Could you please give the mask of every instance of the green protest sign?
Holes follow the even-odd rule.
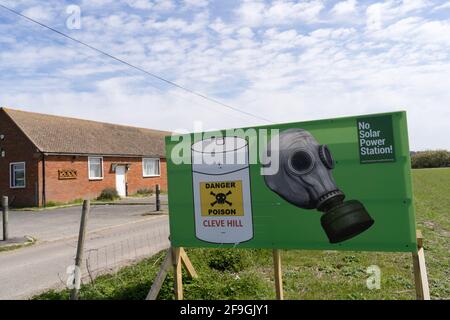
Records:
[[[393,251],[416,251],[415,217],[413,205],[407,128],[405,111],[390,113],[282,124],[166,137],[171,243],[177,247],[224,247],[348,250]]]

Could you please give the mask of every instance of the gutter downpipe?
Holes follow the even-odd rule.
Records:
[[[45,209],[46,206],[46,179],[45,162],[45,153],[42,152],[42,204]]]

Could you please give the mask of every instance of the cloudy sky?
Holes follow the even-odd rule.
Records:
[[[322,0],[215,0],[85,0],[75,1],[0,0],[0,3],[151,72],[237,108],[277,122],[290,122],[349,115],[401,110],[408,112],[411,149],[450,148],[450,1],[438,0],[346,0],[342,1]],[[201,121],[204,129],[238,127],[265,123],[260,120],[227,109],[189,94],[143,74],[27,21],[0,8],[0,105],[21,109],[167,130],[184,129],[193,131],[195,121]],[[77,7],[81,14],[80,25],[77,19]]]

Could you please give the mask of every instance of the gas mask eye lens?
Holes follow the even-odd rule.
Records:
[[[320,158],[325,166],[329,169],[333,169],[335,166],[335,162],[327,145],[321,145],[319,148],[319,154]]]
[[[313,168],[314,162],[312,157],[307,151],[303,150],[297,150],[290,156],[289,161],[289,167],[297,174],[304,174],[308,172]]]

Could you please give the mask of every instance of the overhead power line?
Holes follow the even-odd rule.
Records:
[[[234,107],[224,103],[220,101],[188,88],[171,81],[146,70],[138,66],[132,64],[126,61],[104,51],[71,36],[45,24],[38,21],[19,12],[15,10],[0,4],[2,8],[31,22],[58,34],[66,38],[84,46],[103,55],[108,57],[127,66],[159,80],[184,91],[197,96],[205,100],[212,102],[221,106],[240,113],[270,123],[274,123],[270,120],[265,118],[243,110]]]

